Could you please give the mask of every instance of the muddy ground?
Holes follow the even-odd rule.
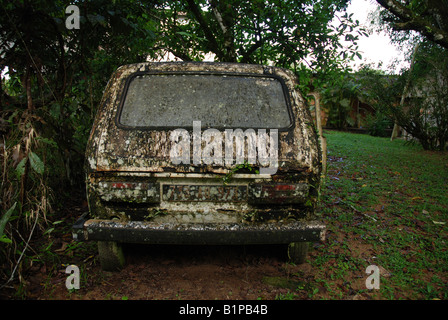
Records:
[[[273,299],[294,290],[298,284],[299,280],[295,274],[301,273],[305,276],[309,268],[308,264],[294,266],[284,262],[280,249],[274,246],[266,248],[252,247],[158,246],[133,245],[125,247],[127,254],[127,264],[121,272],[115,273],[101,271],[96,258],[79,265],[82,274],[80,289],[75,292],[69,292],[65,286],[67,276],[63,267],[50,279],[46,279],[47,275],[43,272],[37,273],[32,280],[35,285],[29,299],[124,299],[167,300],[230,299]],[[50,281],[44,286],[40,286],[46,281]]]

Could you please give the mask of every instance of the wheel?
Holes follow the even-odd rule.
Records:
[[[104,271],[118,271],[122,269],[125,263],[125,261],[122,246],[116,242],[106,241],[98,241],[98,249],[101,266]]]
[[[292,262],[296,264],[300,264],[304,263],[307,257],[309,244],[308,242],[293,242],[288,245],[288,255],[290,262]]]

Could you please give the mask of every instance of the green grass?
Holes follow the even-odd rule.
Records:
[[[327,132],[328,158],[328,170],[323,190],[320,214],[328,229],[326,241],[313,247],[310,261],[316,272],[314,276],[315,285],[325,289],[313,298],[334,299],[360,297],[364,299],[448,299],[448,185],[448,153],[426,152],[418,144],[411,145],[402,140],[393,140],[365,135],[336,132]],[[367,290],[365,286],[366,268],[370,264],[378,265],[380,269],[380,290]]]

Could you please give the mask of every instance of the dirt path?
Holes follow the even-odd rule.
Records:
[[[86,299],[90,300],[101,299],[189,300],[216,299],[246,300],[287,298],[306,277],[310,270],[309,263],[297,266],[286,263],[284,253],[285,247],[272,246],[161,246],[128,245],[125,249],[127,253],[127,264],[121,272],[114,273],[102,271],[95,256],[85,262],[77,263],[81,273],[80,289],[72,292],[66,289],[65,282],[68,276],[65,272],[64,265],[53,275],[41,270],[30,278],[30,290],[28,299]]]

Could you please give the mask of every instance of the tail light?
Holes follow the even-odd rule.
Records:
[[[103,201],[118,202],[128,201],[135,203],[160,203],[160,189],[158,183],[138,182],[122,182],[100,181],[93,187],[99,196]]]
[[[305,202],[307,198],[309,192],[309,188],[308,184],[304,183],[297,183],[295,184],[253,184],[249,185],[248,192],[248,202],[252,204],[301,204]]]

